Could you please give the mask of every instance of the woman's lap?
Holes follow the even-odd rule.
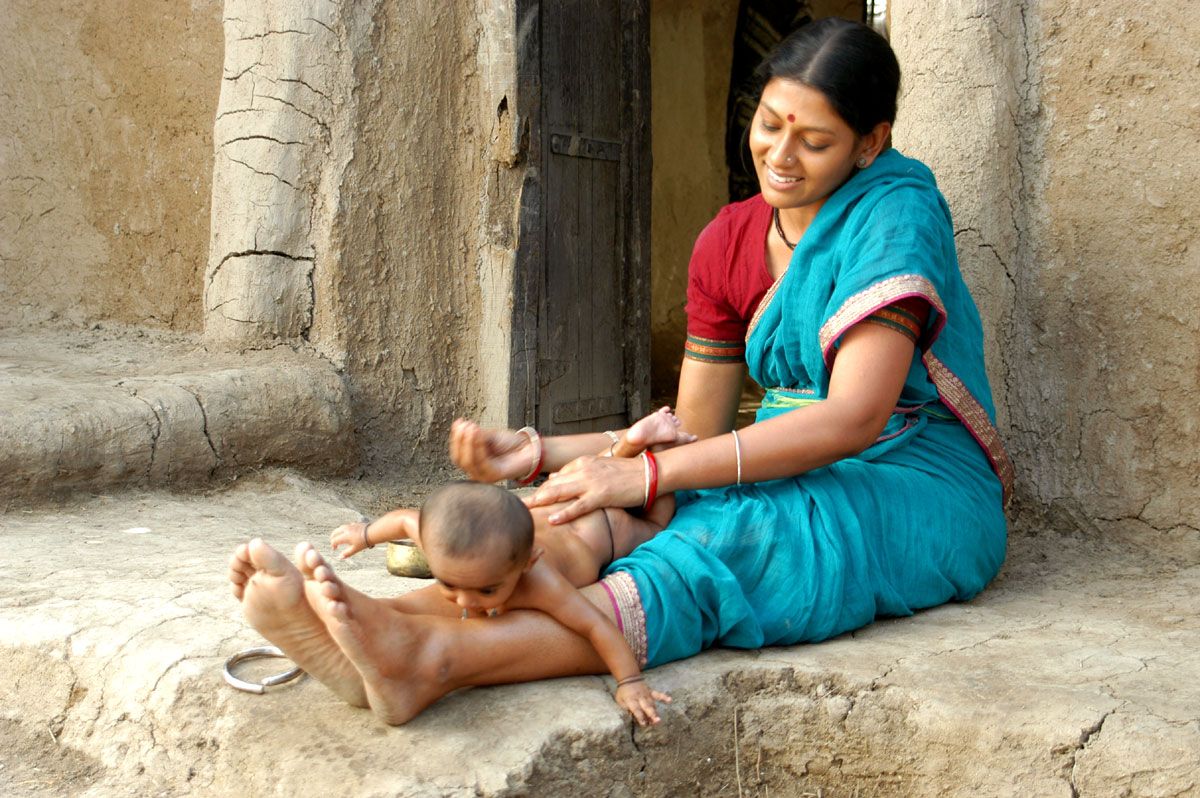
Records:
[[[877,615],[903,615],[953,599],[969,599],[991,580],[1003,560],[1005,531],[998,483],[970,434],[956,424],[930,424],[915,441],[868,461],[851,458],[793,479],[681,495],[676,516],[663,532],[608,569],[628,572],[635,581],[645,619],[648,661],[653,665],[683,658],[713,645],[751,648],[818,641],[870,623]]]

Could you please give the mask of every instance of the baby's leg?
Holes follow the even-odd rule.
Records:
[[[678,444],[694,441],[695,437],[680,431],[680,419],[665,405],[657,411],[639,420],[627,430],[621,440],[612,447],[612,455],[619,457],[634,457],[646,449],[654,446]]]

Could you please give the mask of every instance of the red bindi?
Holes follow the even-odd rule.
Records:
[[[788,114],[787,119],[790,122],[794,122],[795,118],[794,114]]]

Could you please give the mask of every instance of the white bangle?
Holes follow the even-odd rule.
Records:
[[[533,427],[527,426],[517,430],[518,434],[523,434],[530,442],[533,450],[533,454],[530,471],[522,477],[517,478],[517,483],[521,485],[529,483],[540,473],[543,461],[543,450],[541,438],[537,431]]]
[[[735,428],[732,432],[735,444],[736,470],[736,484],[740,486],[742,483],[742,457],[739,434]]]

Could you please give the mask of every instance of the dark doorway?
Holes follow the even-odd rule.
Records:
[[[650,189],[648,0],[526,0],[517,3],[519,96],[522,116],[529,122],[528,165],[522,200],[513,332],[513,375],[510,420],[514,425],[533,424],[542,432],[563,434],[619,427],[647,412],[649,399],[649,221]]]

